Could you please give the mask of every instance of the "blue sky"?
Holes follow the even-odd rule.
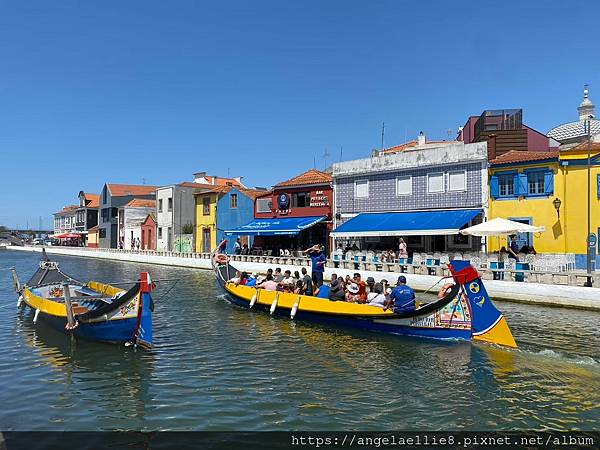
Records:
[[[583,83],[590,83],[591,99],[600,104],[600,60],[597,56],[599,4],[589,1],[552,2],[350,1],[141,1],[40,1],[0,2],[0,224],[25,227],[26,221],[37,225],[39,215],[49,227],[52,212],[75,201],[78,190],[98,192],[104,182],[162,184],[190,180],[193,172],[202,170],[218,175],[244,176],[248,185],[269,186],[312,167],[314,159],[322,170],[325,149],[337,161],[342,145],[344,160],[364,156],[380,145],[382,121],[386,121],[386,147],[414,138],[421,129],[432,139],[441,139],[483,109],[522,107],[526,124],[545,132],[559,123],[575,120]]]

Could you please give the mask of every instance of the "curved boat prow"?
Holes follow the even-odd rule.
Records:
[[[513,348],[517,347],[515,340],[503,314],[498,310],[491,300],[482,281],[478,272],[472,267],[468,261],[455,260],[448,264],[448,265],[455,281],[463,286],[464,292],[467,296],[472,314],[472,339],[486,342]]]
[[[154,309],[153,299],[152,301],[151,293],[155,286],[150,277],[149,272],[142,272],[140,279],[140,293],[138,309],[138,319],[134,335],[134,342],[139,346],[150,349],[153,343],[152,317],[152,313]]]

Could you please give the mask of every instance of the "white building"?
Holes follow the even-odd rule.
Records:
[[[141,225],[149,214],[154,213],[156,206],[156,200],[140,199],[134,199],[129,202],[119,209],[118,216],[118,229],[119,241],[122,245],[122,249],[138,249],[138,242],[140,250],[142,241],[141,230]]]

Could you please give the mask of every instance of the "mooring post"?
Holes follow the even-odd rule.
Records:
[[[12,267],[11,270],[14,284],[14,288],[16,292],[20,292],[21,291],[21,287],[19,279],[15,267]]]
[[[69,283],[62,283],[66,308],[67,316],[67,326],[69,331],[73,329],[75,324],[73,313],[69,287]]]

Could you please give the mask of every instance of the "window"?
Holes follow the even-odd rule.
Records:
[[[358,198],[367,198],[369,195],[369,181],[367,180],[357,180],[359,181],[355,181],[355,197]]]
[[[444,186],[444,173],[436,173],[428,174],[427,189],[428,193],[439,193],[445,191]]]
[[[231,194],[230,195],[230,208],[233,209],[237,209],[238,203],[237,204],[238,198],[237,194],[233,193]]]
[[[600,199],[600,174],[598,174],[597,177],[597,198]],[[600,242],[600,239],[599,240]]]
[[[545,194],[544,185],[545,176],[544,178],[544,172],[538,171],[534,171],[536,172],[531,172],[527,173],[527,194],[533,195]]]
[[[412,193],[412,176],[401,176],[396,179],[396,196],[411,195]]]
[[[207,196],[202,198],[203,208],[203,215],[210,215],[210,197]]]
[[[157,235],[158,239],[162,239],[163,231],[162,227],[158,227],[157,231]]]
[[[448,190],[451,191],[466,191],[466,171],[453,171],[448,173],[448,181],[449,185]]]
[[[292,207],[306,207],[310,206],[310,193],[293,193],[292,196]]]
[[[114,207],[112,207],[111,210],[111,214],[112,218],[117,217],[118,215],[118,208]]]
[[[515,184],[515,178],[514,174],[503,174],[498,177],[499,189],[499,197],[510,197],[515,195],[515,190],[514,192]]]
[[[168,199],[168,210],[170,213],[173,209],[173,199],[174,198],[170,197]]]
[[[106,204],[107,202],[107,187],[105,186],[103,190],[103,203]]]
[[[101,211],[102,222],[108,222],[109,220],[109,208],[103,208]]]
[[[272,203],[270,198],[260,198],[256,200],[256,212],[259,213],[267,213],[271,212],[272,208]]]
[[[158,211],[159,213],[163,211],[163,201],[164,200],[160,199],[158,201]]]
[[[99,238],[106,238],[106,229],[104,228],[99,228]]]

